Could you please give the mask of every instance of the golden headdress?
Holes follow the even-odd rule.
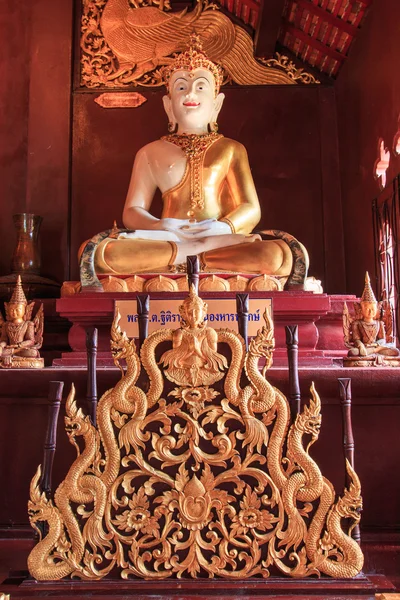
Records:
[[[370,283],[370,278],[368,272],[366,272],[365,277],[365,284],[363,292],[361,299],[362,302],[376,302],[376,299]]]
[[[182,305],[179,306],[179,311],[184,323],[185,321],[185,316],[187,311],[192,311],[196,307],[200,307],[207,314],[208,305],[199,297],[193,284],[190,287],[189,294],[184,300]]]
[[[161,70],[162,75],[165,86],[169,89],[169,82],[171,77],[174,72],[179,70],[190,71],[200,68],[210,71],[214,77],[215,83],[215,96],[217,96],[224,77],[223,68],[214,63],[207,57],[202,48],[202,44],[198,35],[193,33],[190,37],[186,49],[175,57],[172,62]]]
[[[21,277],[22,276],[18,275],[17,280],[17,282],[12,295],[11,300],[10,298],[9,304],[23,304],[27,305],[27,300],[22,287]]]

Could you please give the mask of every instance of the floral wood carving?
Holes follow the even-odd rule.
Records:
[[[34,529],[41,520],[47,522],[47,532],[32,550],[27,563],[32,576],[39,580],[57,580],[71,575],[93,581],[118,572],[122,578],[147,579],[217,577],[236,579],[282,573],[296,578],[320,574],[348,578],[359,574],[363,564],[362,550],[350,536],[352,527],[360,521],[361,502],[359,477],[347,463],[350,484],[339,498],[308,451],[318,438],[321,421],[321,402],[313,386],[310,400],[291,425],[288,399],[265,378],[272,361],[274,341],[272,320],[265,314],[265,325],[245,350],[243,339],[231,330],[209,330],[203,321],[208,306],[192,291],[181,307],[183,320],[180,329],[157,330],[144,341],[139,358],[134,345],[119,328],[117,314],[112,327],[111,349],[116,366],[125,359],[127,368],[114,388],[105,393],[98,404],[97,429],[77,406],[73,387],[67,399],[65,423],[70,442],[81,448],[66,477],[50,500],[39,490],[40,466],[30,485],[29,518]],[[260,358],[266,363],[262,374],[259,369]],[[143,368],[149,380],[143,386]],[[242,388],[244,371],[248,381]]]
[[[198,0],[193,11],[170,12],[169,0],[82,0],[81,37],[81,86],[89,88],[122,88],[135,85],[148,86],[159,86],[163,84],[160,68],[170,62],[174,53],[181,51],[193,31],[200,35],[204,50],[209,58],[223,67],[227,81],[231,80],[241,85],[319,83],[312,75],[296,69],[286,57],[278,55],[275,59],[261,61],[254,58],[254,46],[252,38],[242,27],[233,24],[229,18],[218,10],[219,6],[206,0]]]

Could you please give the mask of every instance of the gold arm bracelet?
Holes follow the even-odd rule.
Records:
[[[233,233],[237,233],[236,232],[235,228],[233,224],[228,218],[224,217],[225,218],[221,218],[220,221],[221,222],[227,223],[231,229],[232,234]]]
[[[172,254],[168,264],[168,266],[173,266],[177,255],[178,249],[177,244],[174,242],[170,241],[168,242],[170,245],[172,250]]]

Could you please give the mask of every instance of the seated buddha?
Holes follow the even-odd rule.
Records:
[[[224,100],[224,94],[219,91],[224,77],[222,70],[205,56],[197,36],[192,36],[188,48],[163,69],[163,77],[168,93],[163,98],[164,107],[169,119],[168,128],[169,134],[143,147],[136,155],[123,215],[124,230],[97,236],[84,249],[81,262],[81,280],[91,280],[87,273],[82,273],[91,264],[97,274],[112,275],[128,275],[149,272],[166,272],[176,270],[177,266],[185,263],[188,255],[199,256],[202,271],[267,274],[284,278],[294,274],[294,283],[304,282],[308,259],[306,249],[291,236],[281,231],[252,233],[261,218],[260,206],[250,169],[246,150],[243,145],[218,133],[217,119]],[[151,214],[151,205],[157,187],[162,192],[163,207],[160,220]],[[281,239],[263,240],[263,233]],[[95,256],[88,261],[87,249]]]

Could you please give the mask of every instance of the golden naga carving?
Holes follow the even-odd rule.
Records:
[[[343,328],[345,345],[349,348],[348,354],[344,361],[344,366],[349,367],[391,366],[400,367],[400,351],[396,348],[393,333],[393,312],[389,301],[377,302],[371,286],[368,271],[365,276],[365,285],[360,302],[353,303],[354,317],[351,316],[346,303],[344,303],[343,314]]]
[[[81,85],[90,88],[107,87],[112,88],[136,85],[147,86],[162,86],[161,67],[171,62],[173,53],[179,52],[193,31],[201,36],[206,54],[224,68],[226,79],[244,85],[319,83],[312,75],[296,68],[287,57],[277,54],[275,59],[257,60],[254,56],[254,46],[252,38],[241,26],[233,24],[229,18],[218,10],[219,6],[206,0],[198,0],[193,11],[168,12],[171,8],[169,0],[83,0],[81,28]]]
[[[329,481],[325,479],[308,450],[318,438],[321,422],[321,402],[313,386],[310,400],[291,425],[289,405],[284,395],[266,380],[274,348],[273,322],[266,313],[264,326],[250,344],[246,354],[243,338],[231,330],[211,330],[204,322],[207,306],[192,290],[180,309],[184,320],[179,329],[155,330],[143,343],[139,358],[134,345],[120,329],[118,313],[112,327],[111,349],[116,366],[126,360],[126,368],[117,384],[103,395],[98,406],[96,428],[77,406],[73,387],[66,402],[66,428],[71,443],[82,448],[52,500],[39,491],[40,466],[30,485],[29,517],[33,528],[41,521],[47,522],[47,532],[32,550],[28,560],[29,571],[36,580],[55,580],[70,576],[94,581],[118,572],[122,578],[150,579],[216,577],[235,579],[283,574],[297,578],[323,574],[344,579],[358,575],[364,562],[360,547],[351,537],[351,528],[359,523],[362,504],[359,478],[347,462],[350,485],[338,499]],[[259,369],[260,358],[266,362],[262,374]],[[248,382],[242,386],[245,372]]]

